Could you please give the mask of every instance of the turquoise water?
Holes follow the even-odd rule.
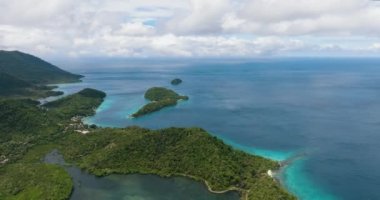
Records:
[[[284,184],[288,190],[298,195],[300,199],[317,200],[333,200],[338,199],[335,195],[329,194],[322,190],[319,186],[315,184],[304,170],[304,165],[306,160],[301,158],[296,160],[289,165],[284,168],[282,172],[278,176]]]
[[[92,64],[90,68],[75,68],[85,76],[82,83],[60,86],[68,94],[86,87],[92,87],[107,92],[108,96],[94,117],[87,118],[86,123],[94,123],[102,126],[121,127],[136,125],[156,129],[173,126],[186,127],[199,126],[222,139],[227,143],[239,149],[279,161],[291,160],[278,176],[285,187],[302,199],[308,200],[321,199],[380,199],[380,158],[378,154],[380,147],[380,60],[372,59],[281,59],[277,60],[247,61],[215,61],[205,60],[195,61],[183,60],[161,61],[120,61],[116,63],[109,61]],[[128,117],[146,102],[143,98],[144,91],[151,86],[162,86],[171,88],[190,97],[189,101],[180,103],[176,106],[136,119]],[[179,77],[185,82],[178,86],[170,86],[170,80]]]

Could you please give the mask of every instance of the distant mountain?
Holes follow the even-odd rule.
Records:
[[[4,51],[0,50],[0,73],[5,73],[16,78],[30,83],[37,84],[63,83],[72,82],[77,82],[83,76],[70,73],[59,68],[37,57],[24,53],[17,51]]]
[[[63,70],[41,59],[34,56],[17,51],[4,51],[0,50],[0,97],[26,97],[37,98],[63,94],[55,91],[50,91],[55,87],[49,86],[44,86],[47,84],[59,83],[78,82],[82,76],[73,74]]]

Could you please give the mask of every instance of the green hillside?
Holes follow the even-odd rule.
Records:
[[[36,84],[62,83],[75,82],[79,80],[83,76],[73,74],[65,71],[37,57],[24,53],[17,51],[0,51],[0,73],[5,73],[12,76],[25,81]]]
[[[295,200],[293,196],[283,189],[279,183],[266,174],[268,169],[275,170],[280,167],[278,163],[258,156],[250,155],[232,148],[219,139],[208,134],[205,130],[198,128],[169,128],[158,130],[151,130],[137,127],[119,128],[99,128],[95,126],[87,126],[72,116],[86,116],[94,114],[94,108],[98,107],[104,99],[105,93],[92,89],[85,89],[80,92],[48,104],[44,107],[37,106],[37,102],[29,100],[0,100],[0,138],[8,137],[0,140],[0,199],[69,199],[74,185],[68,173],[60,166],[43,163],[41,158],[53,149],[58,149],[69,164],[75,165],[95,175],[104,176],[111,174],[154,174],[165,177],[180,176],[185,176],[204,183],[213,191],[224,191],[233,190],[239,192],[242,200]]]
[[[24,89],[28,88],[30,88],[33,86],[32,84],[25,81],[17,78],[6,73],[4,73],[0,72],[0,95],[6,95],[16,93],[24,93],[27,91]]]
[[[144,94],[145,99],[150,100],[151,102],[145,105],[136,112],[136,113],[132,114],[132,117],[136,118],[153,112],[158,111],[166,107],[173,106],[177,105],[178,100],[187,100],[190,98],[187,96],[182,96],[178,94],[174,91],[166,88],[160,87],[152,87],[146,91],[145,96]]]
[[[81,75],[76,75],[65,71],[57,67],[34,56],[17,51],[0,51],[0,97],[15,98],[23,98],[27,97],[36,99],[44,97],[60,95],[63,93],[51,90],[55,88],[51,86],[46,86],[46,84],[52,84],[74,82],[80,81]]]

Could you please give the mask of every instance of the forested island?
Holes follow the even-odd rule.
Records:
[[[210,191],[221,192],[233,190],[238,192],[244,200],[281,200],[295,199],[295,197],[282,188],[280,184],[267,174],[267,170],[276,170],[280,167],[278,163],[258,156],[250,155],[226,145],[223,141],[209,134],[201,128],[168,128],[157,130],[152,130],[139,127],[115,128],[103,128],[92,125],[83,124],[81,118],[93,115],[106,96],[104,92],[93,89],[87,88],[79,92],[49,103],[42,105],[37,101],[26,98],[21,98],[16,94],[17,98],[12,98],[0,95],[0,199],[42,200],[55,199],[69,199],[73,189],[72,179],[62,166],[44,163],[42,159],[47,153],[57,149],[70,165],[75,165],[97,176],[106,176],[112,174],[153,174],[165,177],[182,176],[203,182],[207,185]],[[146,92],[145,97],[153,102],[158,102],[170,99],[178,100],[189,98],[164,88],[152,88]]]
[[[132,114],[132,117],[136,118],[162,109],[163,108],[171,106],[175,106],[179,100],[189,100],[188,96],[182,96],[178,94],[172,90],[166,88],[160,87],[153,87],[149,89],[145,92],[144,98],[152,102],[145,105],[136,112],[136,113]]]
[[[171,81],[172,86],[173,85],[178,85],[182,83],[182,80],[178,78],[174,79]]]

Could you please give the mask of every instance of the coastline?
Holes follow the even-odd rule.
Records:
[[[268,169],[268,171],[273,171],[277,175],[278,170],[280,172],[282,167],[287,166],[280,164],[290,157],[294,153],[284,153],[284,155],[276,156],[272,157],[267,155],[274,155],[277,153],[273,151],[263,150],[258,150],[267,154],[261,154],[254,150],[244,146],[236,143],[223,137],[217,136],[218,138],[224,141],[226,145],[228,145],[237,150],[242,151],[250,155],[258,156],[277,162],[279,168],[275,170],[273,169]],[[169,176],[164,175],[163,177],[171,177],[180,176],[189,178],[195,181],[203,182],[206,186],[209,192],[217,194],[221,194],[233,191],[238,192],[241,200],[247,200],[249,196],[249,190],[245,190],[241,188],[233,187],[228,188],[224,190],[214,190],[207,180],[203,179],[204,178],[196,177],[191,175],[183,174],[177,174],[172,175],[167,175]],[[271,176],[267,173],[264,174],[274,180],[273,181],[277,183],[286,191],[292,194],[283,183],[277,176]],[[90,121],[89,119],[95,115],[91,115],[81,119],[82,123],[86,124]],[[102,103],[95,111],[95,113],[98,109],[102,110]],[[147,174],[156,175],[160,176],[159,174],[147,173]],[[131,173],[134,174],[146,174],[146,173]],[[216,136],[215,134],[209,132],[211,135]],[[114,173],[117,174],[119,173]]]

